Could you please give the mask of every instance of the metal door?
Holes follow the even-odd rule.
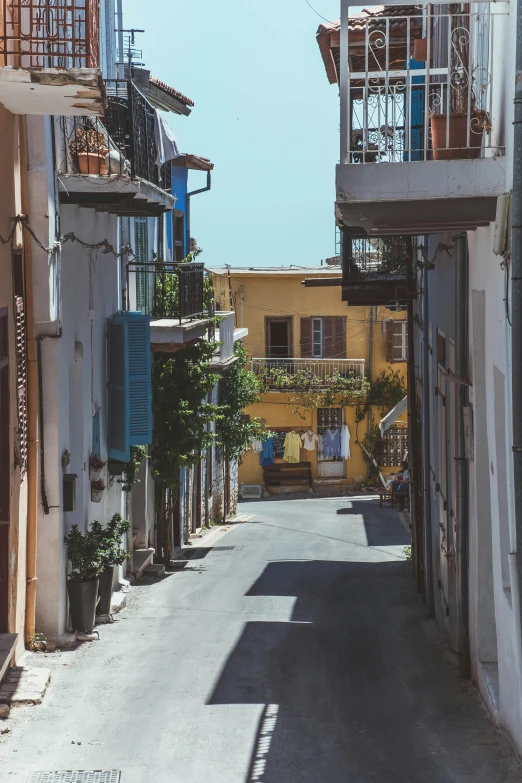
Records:
[[[319,408],[317,411],[318,434],[320,439],[325,437],[325,434],[328,429],[341,431],[343,423],[343,410],[340,408]],[[318,478],[344,478],[344,459],[341,457],[335,457],[325,456],[320,446],[318,452]]]

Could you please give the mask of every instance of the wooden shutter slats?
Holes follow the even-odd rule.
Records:
[[[27,473],[28,443],[27,380],[26,324],[25,307],[23,297],[17,296],[15,300],[15,344],[17,367],[17,376],[16,380],[17,396],[18,421],[17,446],[17,459],[19,463],[21,479]]]
[[[334,320],[334,358],[341,359],[346,359],[346,319],[343,317],[336,317]]]
[[[301,318],[301,358],[311,358],[312,354],[312,318]]]
[[[385,344],[386,360],[389,364],[393,362],[393,343],[394,321],[389,319],[386,323]]]

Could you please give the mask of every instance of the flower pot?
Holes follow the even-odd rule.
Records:
[[[88,152],[77,153],[78,163],[80,174],[108,175],[108,167],[104,157],[100,153]]]
[[[415,39],[413,43],[414,46],[413,51],[413,60],[420,62],[426,62],[428,58],[428,38],[424,38],[420,39]],[[433,57],[433,43],[434,42],[430,41],[430,62]]]
[[[430,116],[433,154],[434,160],[464,159],[472,159],[479,158],[482,144],[483,132],[482,128],[477,132],[473,130],[473,118],[471,118],[469,148],[467,144],[467,138],[468,120],[465,114],[435,114]],[[448,148],[446,148],[446,123],[449,118],[449,139]]]
[[[114,575],[115,565],[106,568],[99,576],[99,586],[98,591],[99,595],[99,599],[96,611],[97,614],[110,614],[111,606],[113,579]]]
[[[91,580],[82,582],[70,581],[67,584],[70,606],[71,623],[74,631],[81,633],[92,633],[95,623],[95,619],[99,580],[97,578]]]
[[[95,468],[91,466],[89,468],[89,477],[90,481],[95,481],[99,480],[101,476],[102,468]]]
[[[97,503],[101,502],[103,495],[104,490],[102,489],[95,489],[91,484],[91,501]]]

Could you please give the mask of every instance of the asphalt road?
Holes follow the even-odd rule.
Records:
[[[183,570],[156,582],[146,580],[131,591],[128,606],[113,625],[100,627],[100,640],[70,651],[37,656],[35,664],[52,668],[52,683],[42,706],[14,708],[6,725],[11,731],[0,736],[0,782],[26,783],[32,771],[120,769],[122,783],[511,783],[522,780],[522,769],[507,739],[492,725],[472,686],[461,682],[453,659],[431,621],[427,621],[402,549],[410,539],[396,512],[367,499],[331,499],[242,504],[239,511],[247,520],[194,545],[207,548]]]

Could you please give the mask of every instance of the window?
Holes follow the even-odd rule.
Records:
[[[323,352],[323,322],[321,318],[312,318],[312,354],[313,358],[322,358]]]
[[[382,454],[380,460],[382,467],[400,467],[408,450],[408,427],[396,425],[389,428],[384,435],[382,441]]]
[[[151,373],[150,338],[150,317],[137,313],[126,312],[117,314],[108,319],[108,376],[109,398],[109,457],[120,462],[128,462],[130,458],[130,446],[135,445],[149,445],[152,441]]]
[[[437,330],[437,362],[444,370],[446,367],[446,340],[445,335],[441,331]]]
[[[311,317],[309,318],[301,318],[301,358],[327,358],[346,359],[346,317]]]
[[[392,320],[386,321],[386,360],[391,363],[394,362],[406,362],[408,358],[407,341],[407,320],[402,320],[398,321]]]
[[[292,317],[278,318],[273,318],[269,317],[265,319],[266,358],[288,358],[292,356],[293,352],[292,327]]]
[[[174,257],[176,262],[179,262],[183,260],[185,256],[185,214],[180,210],[173,210],[174,244]]]

